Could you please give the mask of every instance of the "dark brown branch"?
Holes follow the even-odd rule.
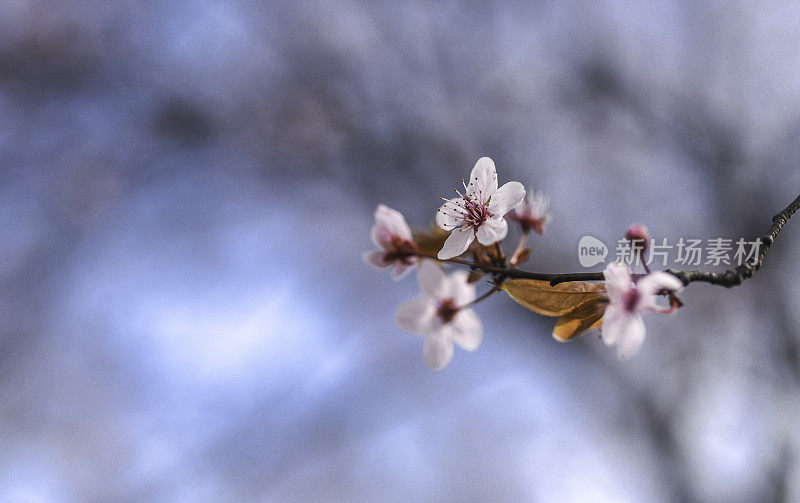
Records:
[[[765,256],[782,228],[788,221],[800,208],[800,195],[791,204],[773,217],[771,226],[767,233],[762,237],[757,260],[754,264],[745,264],[724,272],[716,273],[697,270],[684,271],[673,269],[665,270],[681,280],[685,286],[693,282],[704,282],[729,288],[739,285],[746,279],[751,277],[762,266]],[[453,262],[490,273],[500,274],[505,279],[529,279],[549,281],[552,286],[564,282],[579,281],[603,281],[604,277],[602,272],[552,273],[529,272],[512,267],[503,267],[473,263],[459,259],[451,259],[444,262]],[[421,255],[435,258],[435,256]]]
[[[745,280],[753,276],[756,271],[760,269],[767,253],[779,233],[787,222],[800,208],[800,195],[791,204],[773,217],[771,227],[765,235],[760,238],[761,244],[757,260],[754,264],[745,264],[721,273],[714,273],[696,270],[684,271],[670,269],[666,271],[680,279],[686,285],[693,282],[704,282],[729,288],[739,285]]]

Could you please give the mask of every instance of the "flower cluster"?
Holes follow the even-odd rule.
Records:
[[[467,351],[477,350],[482,340],[484,327],[471,307],[497,291],[506,290],[516,300],[534,311],[553,316],[561,316],[553,334],[559,340],[568,340],[602,324],[601,336],[606,344],[616,346],[621,357],[628,357],[638,350],[644,338],[644,327],[641,315],[647,311],[670,313],[681,304],[675,294],[683,285],[675,276],[661,271],[635,276],[624,264],[612,263],[603,271],[604,284],[577,283],[575,287],[555,288],[545,281],[528,278],[514,266],[530,257],[530,250],[526,245],[530,233],[544,234],[551,217],[548,212],[549,198],[540,191],[527,192],[521,183],[512,181],[499,186],[495,164],[489,157],[482,157],[477,161],[467,181],[461,180],[462,189],[455,189],[457,197],[446,199],[436,212],[435,222],[442,231],[415,235],[401,213],[384,205],[378,205],[371,237],[377,248],[362,255],[365,262],[378,268],[390,268],[393,279],[399,280],[416,267],[421,295],[400,305],[396,315],[397,324],[405,331],[423,337],[423,360],[430,369],[437,371],[446,367],[452,358],[455,344]],[[511,257],[505,257],[501,244],[510,231],[506,217],[518,226],[520,241]],[[638,244],[648,231],[642,226],[632,226],[626,238]],[[493,287],[481,296],[476,296],[476,283],[484,275]],[[671,308],[657,306],[655,298],[660,295],[669,295]],[[462,269],[448,272],[446,266],[468,266],[470,271]],[[535,278],[543,274],[531,273]]]

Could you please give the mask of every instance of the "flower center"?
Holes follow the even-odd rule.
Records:
[[[476,230],[492,216],[488,209],[488,206],[491,199],[491,194],[487,199],[480,189],[470,194],[463,178],[462,183],[464,190],[463,195],[458,189],[454,189],[461,199],[447,200],[441,211],[446,211],[448,215],[461,222],[456,226],[466,228],[472,228]]]
[[[390,248],[384,253],[384,260],[390,262],[399,261],[407,265],[414,263],[412,259],[418,252],[418,246],[414,241],[402,238],[397,235],[391,235]]]
[[[531,212],[526,210],[524,213],[513,213],[508,215],[509,219],[518,223],[522,229],[523,232],[527,233],[533,230],[540,235],[544,233],[544,218],[538,218]]]
[[[437,311],[437,315],[445,324],[451,322],[459,311],[459,307],[457,307],[453,299],[448,299],[441,302]]]
[[[623,305],[627,313],[633,313],[635,309],[639,299],[639,294],[638,290],[634,287],[627,291],[623,300],[624,301]]]

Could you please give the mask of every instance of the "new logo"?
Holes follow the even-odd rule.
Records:
[[[586,235],[581,238],[578,245],[578,256],[580,265],[585,268],[588,268],[604,262],[608,254],[608,248],[602,241],[592,236]]]

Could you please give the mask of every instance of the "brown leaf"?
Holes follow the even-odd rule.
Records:
[[[603,317],[607,301],[603,298],[586,301],[558,319],[553,331],[553,337],[560,342],[566,342],[579,336],[591,329],[598,328],[602,325]]]
[[[527,279],[514,279],[504,283],[504,288],[515,301],[537,313],[549,316],[563,316],[584,302],[604,298],[605,294],[605,283],[567,282],[551,286],[548,281]]]
[[[419,252],[423,254],[436,256],[443,246],[445,241],[450,233],[435,225],[431,225],[428,229],[417,229],[413,231],[413,237],[419,248]]]

